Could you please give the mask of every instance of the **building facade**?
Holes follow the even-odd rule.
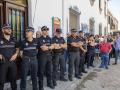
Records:
[[[106,0],[0,0],[0,19],[1,17],[0,25],[4,24],[5,23],[10,23],[12,27],[13,31],[13,36],[16,37],[17,40],[21,40],[24,36],[24,31],[26,26],[33,26],[37,32],[37,30],[40,30],[41,26],[45,25],[49,27],[50,29],[50,35],[51,37],[54,33],[56,28],[62,28],[62,34],[65,38],[68,32],[69,34],[70,29],[74,28],[78,30],[82,30],[87,33],[104,35],[108,33],[107,26],[107,5],[108,1]]]
[[[118,22],[117,18],[113,16],[113,15],[110,11],[109,9],[107,13],[108,23],[108,31],[111,33],[119,31],[118,30]]]
[[[67,37],[66,36],[68,32],[69,34],[70,29],[74,28],[78,30],[82,30],[87,33],[95,34],[104,35],[108,33],[107,26],[107,5],[108,1],[106,0],[53,0],[49,1],[45,0],[38,0],[36,10],[35,19],[33,24],[32,24],[33,26],[38,27],[43,25],[47,25],[51,30],[50,34],[51,36],[53,32],[54,34],[53,26],[51,22],[52,22],[51,18],[55,17],[59,18],[61,22],[60,21],[60,26],[63,30],[63,36]],[[34,11],[35,7],[35,0],[31,0],[32,6],[32,11]],[[32,19],[34,17],[32,14]],[[44,7],[44,5],[46,6],[48,7]],[[35,13],[31,13],[33,14]],[[31,12],[31,9],[30,10]]]

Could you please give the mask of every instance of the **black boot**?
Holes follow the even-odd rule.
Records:
[[[53,84],[53,81],[52,80],[48,80],[47,82],[47,86],[52,89],[56,88],[55,87]]]
[[[68,81],[66,78],[62,77],[60,77],[60,80],[63,81]]]
[[[55,86],[52,84],[48,84],[47,86],[52,89],[55,89]]]
[[[56,86],[57,86],[57,84],[56,80],[53,80],[53,85]]]
[[[72,81],[73,81],[73,80],[72,76],[68,76],[69,80]]]
[[[81,72],[83,73],[88,73],[88,72],[84,70],[84,71]]]
[[[76,75],[74,76],[78,79],[81,79],[81,76],[80,75]]]
[[[81,73],[78,75],[83,76],[83,74]]]
[[[44,88],[39,88],[39,90],[44,90]]]

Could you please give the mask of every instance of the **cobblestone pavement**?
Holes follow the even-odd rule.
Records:
[[[51,89],[47,87],[46,86],[46,82],[45,85],[45,90],[120,90],[120,69],[119,71],[120,67],[120,63],[117,64],[119,65],[110,65],[109,69],[108,70],[104,69],[99,69],[98,67],[100,63],[101,62],[95,62],[96,67],[94,69],[92,68],[89,69],[87,74],[84,74],[82,78],[82,79],[79,80],[74,78],[74,81],[72,82],[69,81],[65,82],[58,81],[58,85],[55,89]],[[29,79],[27,85],[27,90],[32,90],[31,83],[31,82]],[[18,81],[18,90],[19,90],[19,82],[21,81]],[[6,88],[5,90],[12,90],[8,88],[8,89]],[[9,85],[6,85],[6,87],[9,87]]]
[[[80,86],[79,84],[75,90],[120,90],[120,63],[117,64],[119,65],[110,65],[108,70],[102,69],[97,68],[93,69],[93,71],[88,74],[80,84]]]

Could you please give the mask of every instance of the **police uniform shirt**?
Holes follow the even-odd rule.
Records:
[[[43,37],[45,36],[41,36],[38,40],[38,45],[39,51],[38,49],[38,54],[39,54],[43,53],[42,54],[46,53],[47,54],[51,53],[51,50],[43,51],[40,47],[44,45],[49,46],[51,46],[52,42],[50,37],[49,36]]]
[[[78,52],[79,51],[79,47],[75,47],[71,45],[69,45],[73,42],[78,43],[80,40],[78,36],[75,38],[71,36],[67,38],[68,47],[68,51],[71,52]]]
[[[55,36],[52,38],[52,43],[55,44],[55,43],[58,44],[64,44],[65,42],[64,38],[63,37],[57,38],[59,37]],[[63,49],[54,49],[53,52],[57,53],[61,53],[65,50]]]
[[[23,52],[23,56],[33,57],[37,56],[38,50],[37,51],[37,46],[38,44],[37,39],[33,39],[33,41],[29,42],[31,41],[23,40],[21,43],[21,49]]]
[[[16,48],[18,48],[18,44],[17,44],[15,39],[12,37],[11,36],[10,40],[8,40],[3,37],[1,38],[0,39],[0,54],[3,55],[4,58],[8,60],[10,60],[12,56],[16,53]]]
[[[94,54],[95,52],[95,46],[91,46],[90,43],[88,43],[87,48],[87,53],[90,54]]]
[[[80,41],[84,44],[81,46],[85,49],[87,49],[86,40],[84,37],[79,37]],[[83,52],[80,48],[80,53],[84,53]]]

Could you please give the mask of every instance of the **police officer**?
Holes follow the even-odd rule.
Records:
[[[38,43],[39,48],[38,53],[38,72],[39,86],[39,90],[44,90],[43,85],[43,80],[44,74],[46,71],[47,81],[47,86],[53,89],[56,87],[53,86],[52,71],[52,57],[51,50],[54,49],[54,45],[52,43],[51,39],[48,35],[49,28],[46,27],[48,26],[44,26],[41,28],[42,34],[43,35],[39,38]]]
[[[17,69],[15,61],[17,57],[19,50],[15,40],[11,35],[12,35],[12,31],[10,25],[8,24],[4,24],[2,28],[2,31],[3,35],[1,39],[0,37],[0,90],[3,90],[4,86],[4,84],[7,78],[6,76],[8,76],[9,82],[10,80],[12,90],[17,90],[16,79]]]
[[[82,45],[80,47],[80,59],[79,72],[81,76],[83,72],[84,73],[87,73],[87,71],[85,71],[84,62],[85,64],[85,55],[87,51],[86,39],[84,37],[84,32],[83,31],[79,31],[79,36],[80,40],[82,43]]]
[[[36,57],[38,52],[37,47],[37,39],[34,39],[33,36],[34,32],[34,28],[32,27],[27,27],[26,30],[26,39],[21,42],[21,48],[20,46],[22,59],[21,66],[21,80],[20,89],[22,90],[26,90],[26,79],[29,71],[30,71],[32,82],[33,90],[38,90],[37,87],[37,76],[38,66],[38,62],[37,57]]]
[[[80,40],[78,36],[77,35],[77,30],[75,29],[71,29],[71,36],[69,36],[67,40],[68,44],[68,48],[69,58],[69,62],[68,60],[69,64],[68,71],[68,76],[70,81],[73,81],[73,76],[72,78],[73,72],[74,67],[75,69],[75,77],[79,79],[81,78],[79,74],[79,62],[80,58],[79,49],[81,44],[79,42]]]
[[[57,85],[56,80],[59,78],[56,76],[59,76],[58,74],[59,68],[60,65],[60,79],[62,81],[67,81],[66,77],[65,79],[65,73],[66,69],[65,66],[66,68],[65,61],[64,51],[67,46],[67,43],[66,45],[65,41],[63,37],[61,37],[61,31],[62,33],[61,29],[56,29],[56,34],[52,39],[52,43],[53,43],[55,48],[53,50],[53,83],[55,87]]]

